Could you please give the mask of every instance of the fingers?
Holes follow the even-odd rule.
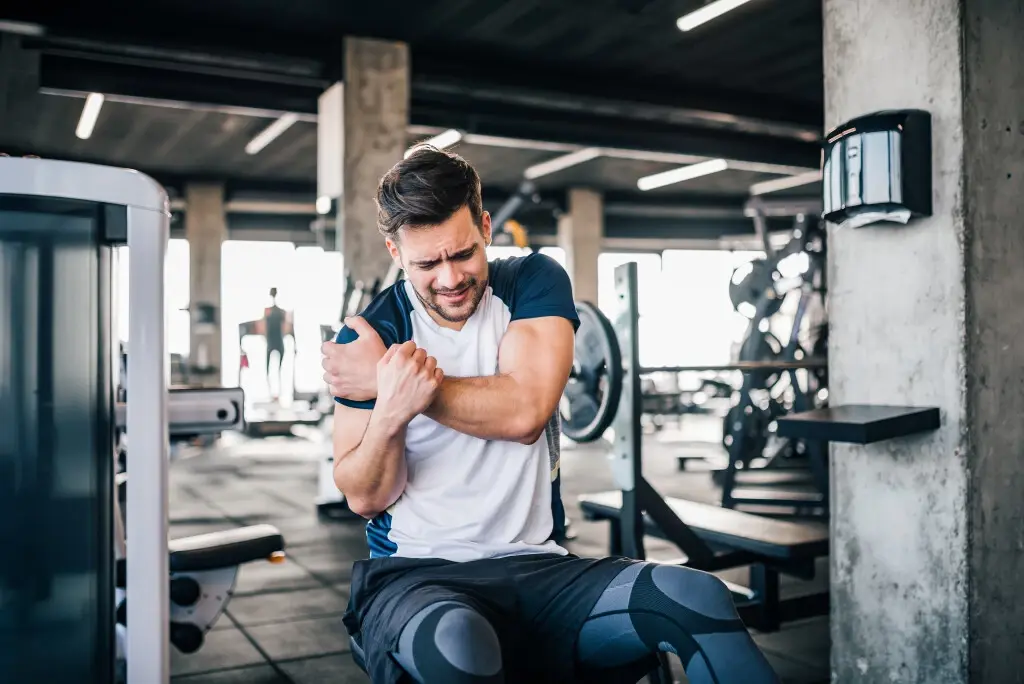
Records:
[[[425,372],[432,374],[437,366],[437,359],[431,356],[427,356],[424,361],[423,365]]]
[[[427,354],[426,350],[421,348],[417,348],[413,353],[411,359],[416,366],[422,366],[425,362],[427,358]]]
[[[376,336],[378,335],[375,329],[361,316],[354,316],[344,319],[344,324],[356,333],[360,339],[371,335]]]
[[[415,342],[410,340],[404,343],[391,345],[382,358],[380,363],[385,365],[389,363],[394,359],[399,360],[409,360],[417,348]]]
[[[443,370],[439,368],[435,368],[433,372],[434,376],[434,380],[438,386],[443,382],[444,376]]]

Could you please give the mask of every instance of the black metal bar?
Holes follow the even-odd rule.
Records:
[[[745,409],[752,406],[752,400],[750,394],[753,383],[753,376],[745,373],[737,407],[736,419],[729,427],[729,435],[731,439],[728,449],[729,460],[724,473],[723,480],[722,507],[727,508],[733,508],[735,504],[732,493],[736,483],[736,476],[739,463],[743,458],[746,447],[746,430],[743,422]]]
[[[646,511],[668,540],[677,545],[687,556],[692,564],[700,566],[711,566],[714,562],[714,554],[704,541],[688,526],[682,521],[678,517],[657,491],[642,477],[637,482],[637,491],[639,495],[641,507]]]
[[[631,558],[644,559],[644,500],[636,493],[642,482],[642,432],[641,423],[642,397],[639,375],[638,321],[639,317],[637,264],[629,261],[615,269],[615,287],[619,305],[618,314],[613,322],[621,354],[623,377],[621,397],[613,424],[615,435],[611,466],[614,478],[622,493],[621,524],[622,552]]]
[[[781,622],[779,576],[778,571],[763,564],[752,564],[750,568],[750,586],[757,593],[759,600],[760,613],[757,628],[763,631],[777,631]]]
[[[742,361],[730,364],[710,365],[648,367],[640,368],[640,374],[649,374],[661,372],[679,373],[684,372],[740,371],[748,372],[761,371],[786,370],[813,369],[827,368],[827,360],[810,358],[798,361],[772,362],[748,361]]]

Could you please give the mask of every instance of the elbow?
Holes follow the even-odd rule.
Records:
[[[377,516],[385,507],[381,506],[368,497],[360,497],[346,496],[346,504],[351,512],[365,519],[370,520]]]
[[[540,417],[531,412],[520,414],[512,423],[509,438],[512,441],[525,445],[531,445],[537,442],[543,435],[550,416]]]

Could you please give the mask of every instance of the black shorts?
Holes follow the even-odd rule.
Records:
[[[599,597],[617,574],[636,561],[623,558],[586,559],[571,555],[534,554],[461,562],[393,557],[357,561],[354,565],[349,608],[343,620],[350,634],[357,638],[363,650],[367,669],[374,684],[395,684],[403,680],[404,673],[390,655],[396,650],[401,630],[417,612],[438,601],[457,601],[475,609],[490,621],[501,643],[506,681],[571,682],[577,678],[575,651],[578,634]]]

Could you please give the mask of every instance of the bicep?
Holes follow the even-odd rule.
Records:
[[[361,408],[355,408],[336,403],[334,410],[333,435],[333,450],[335,461],[335,466],[346,456],[353,451],[360,445],[369,422],[372,411]]]
[[[499,347],[499,372],[513,377],[519,385],[527,389],[535,402],[547,412],[553,412],[563,391],[572,367],[574,351],[574,329],[571,321],[561,315],[512,321],[509,325]]]

